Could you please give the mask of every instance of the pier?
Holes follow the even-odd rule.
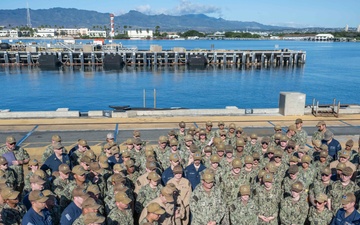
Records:
[[[150,50],[141,50],[126,48],[116,45],[98,47],[89,45],[83,45],[82,48],[71,48],[64,46],[51,49],[41,49],[34,46],[24,49],[0,51],[0,65],[28,65],[51,66],[91,66],[95,65],[102,66],[150,66],[173,65],[180,65],[203,66],[208,64],[215,65],[264,66],[299,66],[305,64],[306,60],[306,52],[302,51],[293,51],[288,49],[274,50],[204,50],[200,49],[192,50],[187,50],[180,47],[169,50],[162,50],[161,46],[151,46]]]

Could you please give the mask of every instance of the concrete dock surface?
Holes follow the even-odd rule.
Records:
[[[311,135],[317,130],[316,125],[321,120],[325,121],[328,128],[334,133],[335,137],[343,146],[347,140],[353,139],[355,143],[354,149],[357,149],[360,130],[360,114],[349,114],[347,115],[342,115],[338,118],[334,117],[314,117],[313,115],[295,116],[248,115],[240,116],[210,116],[192,117],[188,116],[180,117],[147,117],[125,118],[109,118],[105,117],[97,118],[65,118],[43,119],[4,119],[0,120],[0,146],[4,145],[6,136],[13,135],[18,141],[22,138],[37,125],[37,129],[21,144],[29,153],[33,157],[40,157],[47,146],[50,145],[52,135],[59,134],[62,138],[62,143],[68,150],[77,144],[77,140],[81,138],[87,140],[90,146],[96,153],[100,152],[101,147],[105,141],[106,134],[114,131],[117,123],[118,127],[117,143],[122,144],[127,138],[131,138],[133,130],[140,130],[142,139],[146,141],[151,145],[156,145],[159,135],[167,135],[167,132],[172,129],[177,130],[179,121],[185,121],[187,128],[194,125],[204,129],[206,121],[213,121],[213,129],[217,129],[217,123],[222,120],[226,126],[233,122],[238,127],[242,127],[247,134],[256,133],[260,137],[273,135],[274,131],[273,128],[274,124],[282,125],[284,132],[289,125],[293,124],[297,118],[303,119],[303,127],[308,133],[308,145],[311,145]]]

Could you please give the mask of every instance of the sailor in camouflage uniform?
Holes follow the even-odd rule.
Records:
[[[139,225],[146,225],[150,224],[153,225],[157,225],[159,224],[158,221],[162,215],[163,215],[166,213],[165,209],[158,204],[158,203],[155,202],[150,204],[147,207],[147,214],[140,222],[139,220]]]
[[[16,175],[16,181],[17,187],[15,187],[15,189],[21,192],[22,192],[24,185],[24,174],[23,165],[28,163],[30,159],[30,157],[27,151],[21,147],[17,146],[16,144],[16,140],[13,136],[9,136],[6,138],[6,142],[5,146],[0,149],[0,156],[11,154],[13,154],[15,159],[15,160],[10,163],[13,165],[9,166],[9,167],[14,170],[14,171]]]
[[[263,177],[263,184],[256,189],[254,197],[255,202],[258,207],[259,212],[258,213],[259,220],[258,224],[261,225],[265,224],[270,225],[278,225],[278,219],[279,205],[281,198],[281,189],[274,185],[273,184],[274,178],[272,173],[265,173]]]
[[[317,140],[318,140],[322,141],[324,138],[324,133],[325,133],[327,129],[326,127],[326,123],[323,121],[319,121],[316,126],[319,129],[315,132],[314,133],[312,137],[312,141]]]
[[[23,204],[19,203],[18,196],[21,193],[10,188],[5,188],[1,190],[1,195],[5,203],[1,212],[1,216],[2,220],[5,225],[20,225],[22,221],[22,219],[26,213],[27,212],[26,208]]]
[[[134,223],[132,212],[129,206],[131,200],[127,195],[127,194],[123,192],[118,192],[115,196],[116,205],[117,207],[111,210],[108,216],[107,217],[107,225],[133,225]]]
[[[304,147],[307,143],[307,136],[308,136],[307,132],[303,129],[302,130],[303,124],[303,120],[301,118],[297,118],[295,122],[296,128],[296,132],[295,137],[296,141],[299,146],[303,145]]]
[[[47,146],[47,147],[44,152],[42,156],[42,162],[45,162],[49,156],[50,157],[53,153],[54,155],[54,150],[53,145],[57,143],[61,143],[61,137],[58,135],[53,135],[51,140],[51,144]],[[63,150],[62,148],[63,152],[63,153],[67,153],[67,151],[64,147]]]
[[[315,197],[322,193],[328,195],[331,189],[333,182],[331,179],[331,170],[329,167],[325,167],[327,168],[322,169],[320,174],[321,178],[322,179],[315,179],[313,183],[310,185],[309,190],[309,200],[313,206],[317,206],[315,204]]]
[[[158,140],[158,146],[155,147],[154,150],[156,154],[156,157],[162,169],[164,170],[170,166],[170,165],[169,159],[170,149],[168,145],[168,138],[165,136],[160,136]]]
[[[89,198],[85,199],[81,206],[82,210],[82,214],[71,224],[74,225],[83,225],[84,223],[84,216],[89,213],[98,213],[98,211],[101,206],[102,205],[97,204],[97,202],[91,197],[87,197]]]
[[[327,195],[323,193],[321,193],[317,195],[315,199],[315,206],[311,206],[309,211],[308,218],[310,225],[330,224],[331,221],[333,217],[333,214],[326,206],[328,199]]]
[[[159,196],[160,192],[163,187],[160,183],[160,181],[161,177],[155,172],[150,172],[147,177],[149,181],[149,183],[141,187],[141,188],[138,193],[135,205],[135,210],[138,215],[140,215],[144,207],[152,200]]]
[[[250,185],[243,185],[239,187],[240,197],[235,199],[231,205],[230,203],[229,210],[228,208],[230,215],[230,224],[237,225],[249,225],[254,224],[254,225],[258,223],[258,207],[255,203],[253,199],[251,197],[251,192]]]
[[[210,224],[214,225],[219,224],[223,218],[225,214],[225,206],[223,203],[221,195],[221,191],[218,187],[214,185],[215,179],[214,174],[206,172],[202,176],[202,180],[200,185],[198,185],[192,193],[190,203],[190,209],[193,215],[191,225],[199,225]]]
[[[282,225],[295,224],[301,225],[305,223],[308,213],[309,207],[307,202],[305,198],[303,198],[301,194],[302,194],[304,187],[303,185],[299,180],[292,185],[291,190],[291,196],[287,197],[281,201],[280,207],[280,211],[279,218],[280,216],[280,221]]]
[[[12,187],[10,188],[15,188],[17,186],[16,179],[16,175],[13,169],[12,169],[8,167],[8,163],[5,157],[0,156],[0,169],[4,174],[5,179],[6,177],[6,182],[7,186]]]

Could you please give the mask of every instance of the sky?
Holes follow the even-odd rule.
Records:
[[[9,9],[26,8],[28,3],[30,9],[46,9],[55,7],[85,9],[106,13],[112,13],[119,15],[126,13],[131,10],[136,10],[149,15],[160,14],[174,15],[193,14],[202,13],[212,17],[238,21],[253,21],[268,25],[272,25],[294,27],[328,27],[339,28],[347,26],[356,28],[360,23],[360,0],[345,0],[341,1],[337,0],[268,0],[190,0],[90,0],[62,0],[58,1],[50,0],[10,0],[5,1],[1,1],[1,9]]]

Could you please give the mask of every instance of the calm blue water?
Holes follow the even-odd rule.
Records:
[[[209,40],[177,41],[120,41],[126,46],[136,46],[140,49],[148,49],[151,44],[163,45],[163,49],[170,49],[174,47],[184,47],[188,49],[210,49],[212,44],[218,49],[254,49],[273,50],[277,44],[279,48],[287,48],[293,50],[303,50],[307,52],[307,62],[305,66],[293,68],[242,69],[238,68],[222,68],[216,69],[212,67],[205,70],[192,70],[184,67],[148,68],[125,68],[120,71],[104,71],[100,68],[73,68],[66,68],[55,71],[43,71],[39,68],[17,67],[0,67],[0,89],[2,93],[0,99],[0,109],[9,109],[16,111],[53,110],[62,107],[83,111],[94,110],[109,110],[108,105],[130,105],[134,107],[143,107],[143,89],[147,91],[147,107],[153,107],[153,89],[157,91],[157,107],[215,108],[223,108],[227,106],[237,106],[241,108],[278,108],[279,92],[284,91],[293,91],[306,93],[306,103],[311,104],[314,97],[322,103],[332,103],[333,98],[340,100],[342,104],[353,103],[360,104],[360,43],[337,43],[290,41],[213,41]]]

